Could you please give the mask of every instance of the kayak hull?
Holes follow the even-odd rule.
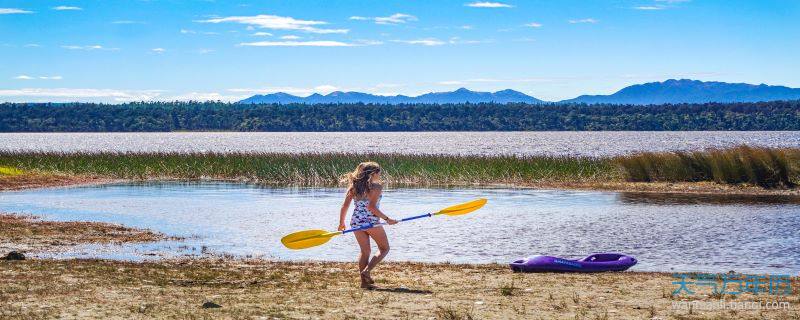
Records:
[[[620,271],[624,271],[636,264],[637,260],[631,256],[614,253],[597,253],[578,260],[571,260],[551,256],[537,255],[515,261],[509,264],[513,272],[582,272],[586,273]]]

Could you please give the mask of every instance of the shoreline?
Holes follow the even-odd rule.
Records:
[[[800,200],[800,188],[786,189],[766,189],[754,186],[744,185],[730,185],[711,182],[636,182],[611,181],[607,182],[549,182],[484,184],[480,183],[426,184],[408,183],[396,183],[388,185],[403,188],[510,188],[550,190],[599,191],[605,192],[676,195],[739,196],[751,196],[758,197],[763,196],[796,197]],[[25,174],[17,176],[0,176],[0,192],[36,189],[98,186],[121,183],[156,182],[185,182],[189,183],[216,182],[241,183],[272,187],[292,187],[296,186],[311,187],[340,187],[336,185],[325,185],[313,186],[263,182],[245,178],[210,178],[192,179],[165,177],[138,179],[126,179],[90,176],[49,174]]]

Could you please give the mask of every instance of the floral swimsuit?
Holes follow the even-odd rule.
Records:
[[[369,199],[365,198],[366,199],[353,199],[355,206],[351,219],[350,224],[351,228],[357,228],[369,225],[374,225],[379,223],[380,221],[379,217],[378,217],[367,209],[369,205]],[[379,207],[380,203],[380,197],[376,206]]]

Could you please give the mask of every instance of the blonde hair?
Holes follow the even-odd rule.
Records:
[[[369,161],[371,162],[362,162],[356,167],[354,171],[344,174],[341,181],[348,184],[348,190],[355,198],[363,198],[371,191],[373,186],[371,182],[371,178],[373,174],[381,172],[381,168],[378,163]]]

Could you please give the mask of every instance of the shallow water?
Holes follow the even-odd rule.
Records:
[[[482,209],[466,216],[423,219],[386,228],[391,240],[392,250],[388,259],[438,262],[503,263],[532,254],[546,254],[575,258],[597,251],[614,251],[635,255],[641,262],[632,270],[785,273],[797,274],[800,270],[800,206],[794,198],[754,197],[739,201],[731,197],[651,195],[606,192],[516,189],[387,189],[381,206],[386,213],[397,218],[423,213],[479,197],[488,197],[489,203]],[[135,260],[174,256],[212,254],[287,259],[353,260],[358,252],[353,236],[338,236],[322,247],[293,252],[282,247],[279,240],[284,234],[305,229],[335,229],[343,190],[312,188],[267,188],[231,183],[163,183],[110,185],[106,186],[44,189],[0,193],[0,211],[35,214],[51,220],[87,220],[119,223],[129,226],[153,229],[167,234],[189,237],[183,241],[121,246],[84,246],[72,252],[44,255],[58,257],[97,257]]]
[[[558,155],[581,156],[611,156],[646,151],[696,150],[714,147],[724,147],[742,144],[754,146],[785,147],[800,147],[800,131],[768,132],[743,132],[721,131],[687,132],[645,132],[639,131],[607,132],[284,132],[276,133],[198,132],[154,133],[0,133],[0,150],[34,151],[93,152],[103,151],[132,152],[285,152],[290,153],[313,152],[336,152],[474,155]]]

